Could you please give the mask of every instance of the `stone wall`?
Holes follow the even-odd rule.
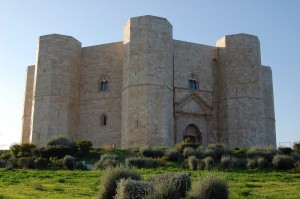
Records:
[[[25,93],[24,104],[24,108],[22,120],[22,133],[21,142],[24,143],[29,143],[30,141],[31,126],[32,108],[33,91],[34,83],[35,71],[35,67],[33,64],[32,66],[28,66],[27,70],[26,79]]]
[[[125,25],[124,44],[123,84],[122,101],[122,147],[129,147],[150,145],[153,146],[168,146],[174,144],[173,135],[173,68],[172,63],[173,59],[172,44],[172,26],[166,19],[152,16],[144,16],[142,17],[131,18],[129,22]]]
[[[243,34],[238,34],[236,35],[230,35],[220,40],[217,47],[220,47],[219,52],[219,81],[218,85],[219,105],[220,132],[225,135],[223,142],[228,144],[230,146],[242,146],[249,147],[255,145],[263,145],[265,141],[264,131],[265,132],[264,112],[260,79],[260,46],[258,38],[255,36]]]
[[[192,124],[198,128],[201,137],[202,144],[207,145],[211,136],[213,122],[212,101],[213,88],[212,87],[213,83],[212,62],[214,55],[214,51],[215,47],[208,46],[186,42],[174,40],[173,44],[174,52],[174,101],[175,107],[174,111],[175,117],[175,126],[176,142],[182,141],[187,127]],[[197,83],[197,89],[193,90],[188,88],[188,84],[191,75],[195,76]]]
[[[36,76],[34,86],[33,118],[31,140],[33,142],[43,146],[52,138],[58,136],[64,136],[73,138],[78,129],[79,119],[79,93],[80,73],[81,47],[81,43],[76,40],[72,37],[54,34],[40,37],[39,41],[37,62],[36,67]]]
[[[122,86],[123,46],[122,42],[115,43],[82,48],[82,55],[81,70],[80,93],[80,122],[78,134],[76,136],[77,139],[91,140],[94,146],[98,146],[98,147],[106,145],[120,147],[121,127],[121,100]],[[108,91],[103,91],[99,90],[99,84],[104,80],[108,80]],[[101,121],[105,115],[106,117],[106,126]]]
[[[263,91],[263,95],[265,122],[266,127],[265,134],[266,139],[265,142],[266,145],[272,145],[276,144],[276,136],[275,121],[274,100],[273,91],[272,76],[272,72],[270,67],[266,66],[261,66],[260,73],[261,71],[261,78]]]

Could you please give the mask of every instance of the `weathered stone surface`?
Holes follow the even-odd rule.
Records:
[[[34,142],[42,146],[46,144],[48,140],[56,136],[64,136],[77,140],[91,140],[96,147],[111,146],[124,147],[147,146],[170,146],[187,138],[205,145],[218,142],[231,146],[276,145],[274,105],[271,68],[261,65],[259,40],[256,36],[244,34],[231,35],[225,36],[217,41],[216,47],[174,40],[172,34],[172,26],[166,19],[152,16],[143,16],[129,19],[124,28],[124,41],[120,42],[81,48],[81,43],[72,37],[61,35],[48,35],[40,37],[36,65],[28,68],[24,107],[22,142]]]

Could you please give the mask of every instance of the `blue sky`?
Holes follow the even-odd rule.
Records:
[[[256,34],[260,40],[261,46],[262,64],[271,66],[273,71],[273,81],[275,101],[275,107],[277,138],[277,143],[300,141],[300,121],[299,116],[300,110],[298,101],[300,97],[300,65],[298,59],[300,55],[300,1],[296,0],[225,0],[185,0],[127,0],[88,0],[84,1],[64,0],[53,0],[49,1],[41,0],[0,0],[0,149],[20,141],[21,129],[21,123],[24,95],[26,67],[35,63],[37,41],[39,36],[55,33],[69,35],[82,42],[83,47],[123,40],[123,26],[130,17],[145,15],[153,15],[167,18],[173,26],[173,35],[174,39],[182,40],[214,46],[216,41],[224,35],[240,33]]]

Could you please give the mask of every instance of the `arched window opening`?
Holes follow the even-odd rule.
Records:
[[[197,82],[194,80],[189,80],[189,87],[188,85],[189,89],[196,90],[197,88]]]
[[[196,77],[193,73],[192,76],[191,74],[188,82],[188,88],[194,90],[198,89],[198,86]]]
[[[101,92],[106,91],[108,90],[108,81],[103,81],[101,82],[100,91],[103,91]]]
[[[107,124],[107,117],[104,113],[101,117],[101,126],[106,126]]]

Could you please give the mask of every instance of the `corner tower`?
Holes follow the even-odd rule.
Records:
[[[72,37],[62,35],[54,34],[40,37],[38,47],[37,63],[35,69],[35,80],[34,85],[32,123],[31,142],[37,143],[41,146],[46,145],[47,141],[52,138],[58,136],[73,138],[78,128],[79,118],[79,93],[80,73],[81,43]]]
[[[230,146],[240,146],[249,147],[255,145],[263,145],[266,143],[265,126],[265,121],[263,101],[263,92],[261,84],[260,75],[261,62],[260,55],[260,44],[258,39],[256,36],[244,34],[237,34],[223,37],[223,38],[217,41],[219,61],[218,68],[219,78],[217,79],[218,91],[218,108],[219,128],[222,135],[223,142],[228,144]]]
[[[147,146],[169,146],[174,144],[174,139],[173,128],[174,124],[173,111],[173,71],[172,32],[172,25],[164,18],[149,16],[131,18],[126,24],[124,30],[124,50],[123,73],[122,100],[122,130],[121,147]]]

